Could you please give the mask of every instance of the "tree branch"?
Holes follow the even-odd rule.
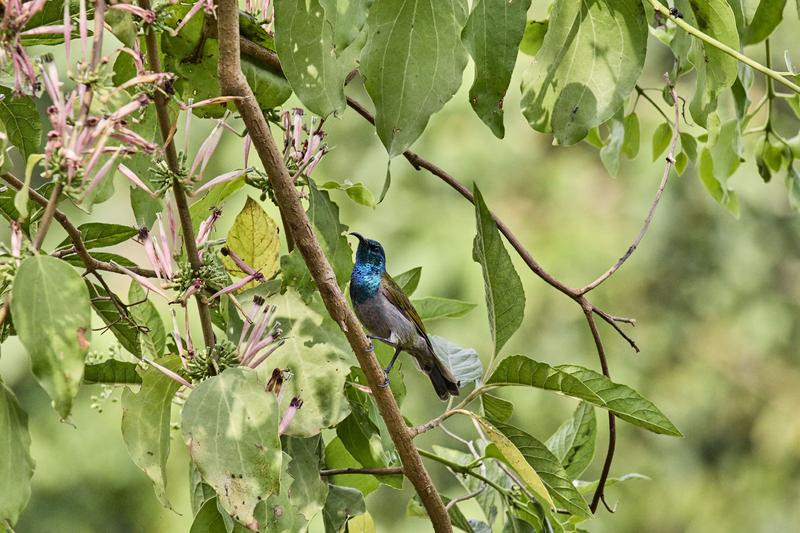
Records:
[[[80,230],[72,224],[67,216],[62,212],[56,209],[53,212],[53,217],[62,227],[67,233],[74,246],[76,254],[80,257],[86,268],[87,272],[106,271],[122,274],[126,273],[114,264],[107,262],[98,260],[91,256],[88,250],[82,240]],[[25,186],[23,182],[9,173],[5,173],[0,176],[7,183],[15,189],[19,190]],[[48,205],[48,199],[43,196],[36,191],[30,188],[28,193],[30,199],[43,207]],[[131,267],[128,269],[139,275],[152,278],[157,277],[154,271],[137,267]]]
[[[435,531],[451,533],[452,529],[444,504],[421,460],[390,389],[379,387],[385,376],[370,348],[370,344],[337,284],[335,275],[317,240],[294,185],[284,164],[282,155],[273,139],[267,122],[241,70],[240,59],[238,4],[237,0],[219,0],[218,5],[218,28],[220,52],[219,65],[219,80],[223,95],[240,96],[236,104],[267,174],[279,208],[288,224],[295,242],[314,280],[329,314],[345,334],[373,391],[373,395],[403,464],[404,473],[414,486],[429,516]]]
[[[35,251],[39,251],[52,221],[63,187],[61,182],[57,181],[54,186],[49,199],[45,205],[45,210],[39,224],[38,229],[32,244]]]
[[[778,81],[794,91],[800,94],[800,87],[778,72],[753,60],[745,55],[703,32],[689,24],[681,17],[674,16],[668,7],[662,4],[657,0],[648,0],[655,11],[667,18],[671,20],[679,27],[694,37],[718,49],[726,54],[760,72],[769,78]]]
[[[172,189],[179,218],[188,260],[195,275],[199,273],[202,266],[195,239],[194,230],[187,197],[182,185],[176,179],[172,185]],[[199,290],[195,295],[205,346],[210,352],[215,343],[215,337],[212,324],[210,310],[203,294]],[[161,136],[164,141],[170,138],[171,124],[166,96],[160,91],[155,91],[155,104]],[[148,25],[146,33],[146,46],[149,69],[154,73],[162,72],[156,33]],[[177,176],[180,170],[180,165],[174,143],[170,142],[164,146],[166,161],[170,171]],[[150,0],[137,0],[142,9],[151,10]]]
[[[657,207],[661,199],[669,177],[675,163],[675,151],[679,137],[680,115],[678,101],[678,96],[675,87],[671,86],[671,93],[673,100],[674,118],[672,136],[670,144],[670,149],[666,157],[666,163],[660,183],[643,225],[633,242],[615,264],[599,277],[579,290],[579,294],[584,294],[592,290],[601,284],[613,275],[633,253],[637,248],[651,225]]]
[[[331,476],[349,474],[381,475],[390,475],[403,474],[403,467],[374,467],[372,468],[346,468],[326,469],[320,470],[320,475],[324,477],[327,476]]]

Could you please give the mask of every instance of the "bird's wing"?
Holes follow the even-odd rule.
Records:
[[[408,297],[387,272],[383,272],[381,282],[381,290],[383,294],[389,301],[394,306],[403,313],[403,315],[410,319],[420,334],[427,339],[427,334],[423,323],[410,301]]]

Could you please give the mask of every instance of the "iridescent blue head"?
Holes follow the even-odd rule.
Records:
[[[368,239],[354,232],[350,234],[360,239],[356,254],[356,261],[351,275],[350,294],[354,303],[362,303],[368,299],[375,297],[379,289],[382,275],[385,271],[385,255],[382,245],[374,240]]]

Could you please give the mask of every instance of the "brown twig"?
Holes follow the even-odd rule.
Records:
[[[80,230],[72,224],[68,217],[62,212],[56,209],[53,213],[53,217],[62,227],[65,230],[73,244],[74,252],[80,257],[86,268],[87,272],[104,271],[125,274],[120,268],[113,264],[108,262],[98,260],[91,256],[88,250],[82,240]],[[15,189],[19,190],[24,187],[24,183],[14,176],[8,173],[5,173],[0,176],[7,183]],[[48,199],[43,196],[34,190],[29,188],[29,198],[33,201],[42,206],[48,205]],[[130,267],[127,269],[141,276],[152,278],[157,277],[154,271],[137,267]]]
[[[671,89],[671,93],[673,100],[674,118],[672,136],[670,144],[670,149],[666,157],[666,163],[658,189],[644,222],[638,234],[626,251],[609,269],[593,281],[579,290],[579,294],[585,294],[600,285],[614,274],[633,253],[638,247],[649,228],[651,224],[670,175],[675,163],[675,151],[679,137],[680,115],[677,94],[674,85]]]
[[[390,475],[403,474],[403,467],[386,467],[360,468],[351,467],[347,468],[324,469],[319,472],[322,477],[329,476],[352,474],[377,475]]]
[[[198,251],[187,197],[182,185],[176,179],[171,186],[175,200],[175,204],[182,231],[184,244],[188,260],[195,275],[199,273],[202,267],[202,263]],[[202,293],[198,292],[195,297],[205,345],[210,352],[215,343],[215,339],[209,306]],[[155,105],[162,141],[169,138],[172,125],[169,115],[167,96],[160,91],[155,92]],[[154,73],[162,72],[156,33],[149,26],[146,32],[146,46],[149,69]],[[164,146],[164,152],[169,170],[176,175],[180,172],[180,165],[174,143],[170,142]],[[142,9],[151,10],[150,0],[137,0]]]
[[[241,70],[239,33],[238,4],[237,0],[219,0],[218,5],[218,29],[220,53],[218,69],[222,94],[240,97],[236,104],[267,174],[279,208],[284,216],[295,242],[310,272],[330,316],[341,328],[354,352],[371,388],[379,410],[400,457],[405,475],[414,486],[427,512],[435,531],[451,533],[452,527],[442,500],[422,462],[391,390],[380,386],[384,378],[383,372],[370,349],[370,343],[337,284],[335,275],[321,248],[278,148],[272,136],[267,122]]]
[[[46,236],[53,218],[63,187],[62,182],[56,182],[52,191],[49,199],[46,203],[44,212],[39,224],[38,228],[32,243],[34,250],[38,252]]]

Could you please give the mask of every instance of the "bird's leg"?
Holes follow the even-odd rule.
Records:
[[[377,340],[389,345],[394,346],[394,343],[393,343],[388,339],[372,335],[367,334],[366,337],[371,340]],[[371,341],[370,344],[369,349],[368,351],[372,352],[375,348],[373,343]]]
[[[381,387],[386,387],[390,385],[389,376],[390,372],[398,357],[401,351],[400,346],[397,346],[393,355],[387,367],[384,371],[385,376],[385,380]]]

